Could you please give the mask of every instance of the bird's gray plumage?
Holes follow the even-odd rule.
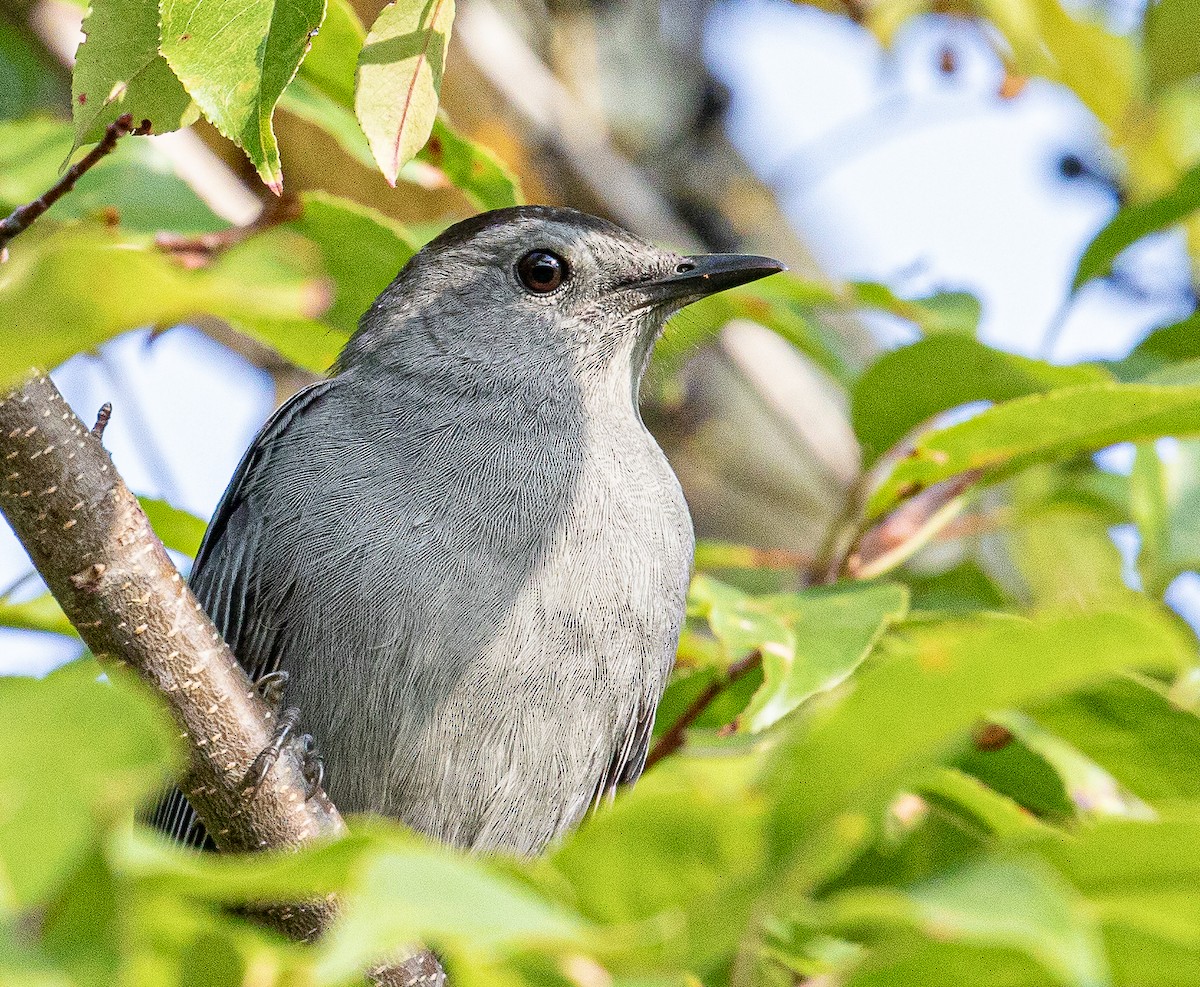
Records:
[[[521,207],[482,215],[452,228],[416,255],[367,312],[330,378],[297,393],[265,426],[235,474],[198,554],[191,579],[194,590],[253,679],[280,668],[290,673],[286,702],[298,706],[325,759],[328,792],[343,811],[388,814],[441,841],[464,847],[536,853],[644,764],[657,702],[668,680],[683,615],[693,547],[691,523],[678,482],[637,412],[637,387],[665,315],[718,285],[694,285],[663,298],[639,287],[675,278],[692,260],[648,245],[609,223],[568,210]],[[562,287],[544,296],[525,290],[514,271],[518,258],[536,247],[565,258],[569,274]],[[179,836],[196,831],[189,808],[178,793],[158,810],[157,822]]]

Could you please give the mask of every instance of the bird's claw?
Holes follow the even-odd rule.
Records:
[[[307,800],[313,798],[322,785],[324,780],[325,768],[324,761],[311,734],[304,734],[299,739],[301,750],[301,765],[302,773],[306,783],[305,794]]]
[[[255,687],[262,699],[273,709],[277,710],[281,708],[283,704],[284,692],[290,680],[290,674],[284,670],[277,670],[263,676],[256,681]]]
[[[289,707],[280,713],[272,740],[256,757],[249,767],[242,787],[252,793],[257,792],[295,731],[300,719],[300,710],[294,707]]]
[[[324,779],[324,763],[311,734],[295,735],[300,720],[300,711],[294,707],[288,707],[281,712],[272,741],[257,756],[247,772],[243,785],[244,790],[254,793],[259,789],[287,744],[295,736],[298,743],[302,775],[305,782],[305,799],[311,799],[322,786]]]

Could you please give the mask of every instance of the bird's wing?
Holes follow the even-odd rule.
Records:
[[[258,534],[250,527],[244,501],[248,485],[255,473],[271,458],[273,447],[288,428],[326,393],[332,381],[321,381],[296,393],[269,418],[239,464],[217,508],[196,556],[190,579],[193,590],[253,681],[276,669],[283,651],[275,627],[253,620],[250,597],[256,588],[246,578],[257,570],[252,558]],[[173,787],[152,811],[151,824],[179,842],[198,847],[213,845],[181,790]]]
[[[312,410],[334,383],[325,379],[299,391],[274,412],[240,462],[216,510],[197,554],[189,580],[194,591],[253,682],[278,669],[281,653],[277,626],[255,619],[257,613],[251,602],[259,587],[251,579],[261,570],[255,557],[261,531],[246,502],[249,487],[258,472],[266,468],[282,436],[303,416]]]
[[[592,804],[595,808],[603,801],[613,795],[620,786],[633,783],[641,774],[645,765],[652,736],[656,710],[656,703],[644,699],[635,711],[618,740],[612,759],[593,796]]]

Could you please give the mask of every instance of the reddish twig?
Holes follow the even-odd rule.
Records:
[[[860,535],[847,553],[839,570],[839,575],[855,579],[873,578],[903,562],[922,546],[953,518],[946,510],[982,477],[983,470],[975,469],[966,471],[932,486],[903,502]]]
[[[251,236],[286,222],[297,219],[302,215],[303,205],[298,197],[285,194],[276,199],[268,199],[260,215],[250,223],[215,232],[188,236],[167,232],[159,232],[154,239],[158,248],[172,255],[185,267],[191,269],[204,266],[221,253],[239,244]]]
[[[762,652],[756,649],[729,667],[725,674],[712,682],[697,696],[684,712],[659,738],[646,758],[645,769],[649,768],[677,750],[683,745],[686,732],[699,718],[721,692],[732,685],[761,664]]]
[[[78,179],[114,149],[119,139],[128,134],[142,135],[150,133],[151,125],[150,120],[143,120],[135,129],[132,114],[123,114],[107,126],[104,135],[94,148],[67,170],[60,180],[38,198],[17,208],[8,216],[0,221],[0,259],[3,259],[7,243],[25,230],[63,196],[72,190]]]

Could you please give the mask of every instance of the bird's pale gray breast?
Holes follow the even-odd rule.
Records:
[[[293,674],[287,701],[298,705],[327,762],[329,792],[343,810],[386,812],[441,840],[464,846],[535,852],[582,815],[595,799],[641,770],[653,715],[673,661],[693,547],[690,522],[676,479],[634,412],[593,414],[565,367],[562,372],[506,379],[468,374],[432,389],[423,380],[400,380],[384,392],[351,370],[301,396],[263,436],[223,506],[225,516],[192,581],[241,660],[255,674],[280,666]]]

